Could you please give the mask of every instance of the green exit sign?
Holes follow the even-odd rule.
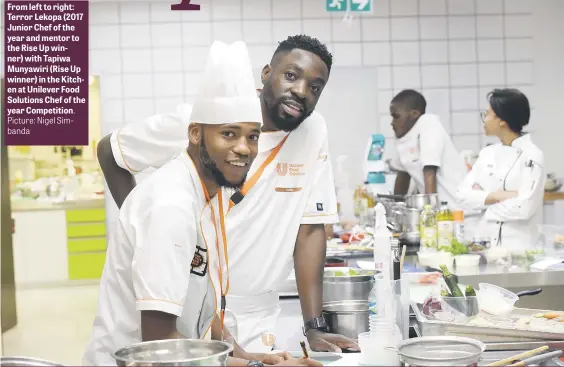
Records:
[[[326,11],[331,12],[343,12],[347,11],[354,12],[372,12],[373,6],[373,0],[326,0]]]

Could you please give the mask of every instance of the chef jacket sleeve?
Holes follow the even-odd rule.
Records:
[[[337,203],[335,191],[335,186],[331,162],[329,153],[327,136],[320,150],[316,161],[313,166],[315,170],[311,191],[302,217],[301,224],[331,224],[340,222],[337,209]]]
[[[390,164],[391,168],[397,171],[406,172],[406,170],[403,165],[399,157],[399,155],[397,149],[396,150],[390,161]]]
[[[424,115],[420,118],[427,118],[432,120],[425,124],[425,128],[422,129],[419,137],[421,165],[424,167],[429,166],[441,167],[441,162],[443,161],[444,141],[445,137],[444,130],[438,117]]]
[[[156,206],[145,211],[144,219],[140,220],[135,226],[134,234],[135,238],[134,254],[132,262],[133,283],[136,299],[136,307],[138,311],[159,311],[179,316],[181,315],[188,290],[191,268],[191,263],[195,253],[197,237],[197,222],[194,215],[188,207],[169,202],[156,204]]]
[[[457,189],[456,196],[456,200],[463,209],[468,210],[473,210],[485,208],[485,202],[489,194],[489,193],[475,185],[479,185],[479,178],[483,169],[485,162],[487,159],[488,153],[483,150],[476,161],[471,170],[465,177],[463,181]]]
[[[131,123],[112,133],[110,139],[112,151],[115,160],[119,166],[133,174],[140,172],[150,167],[157,168],[163,165],[172,159],[188,146],[188,122],[187,117],[179,113],[172,113],[168,114],[160,114],[154,115],[142,121]]]
[[[485,219],[491,221],[505,222],[510,221],[527,220],[534,216],[535,212],[542,207],[544,194],[544,184],[545,176],[543,164],[544,164],[542,155],[535,160],[529,159],[525,162],[522,178],[522,182],[518,191],[518,195],[514,198],[497,203],[489,207],[485,213]]]

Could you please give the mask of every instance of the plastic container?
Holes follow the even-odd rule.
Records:
[[[362,365],[377,366],[400,366],[400,360],[396,349],[398,344],[401,342],[401,336],[398,335],[398,331],[395,327],[390,330],[386,329],[379,332],[366,332],[358,335],[358,344],[361,350],[360,354],[359,363]]]
[[[462,255],[458,255],[454,257],[454,260],[456,264],[456,267],[478,267],[479,265],[481,256],[477,254],[466,254]]]
[[[441,297],[441,307],[443,311],[451,313],[455,316],[456,319],[464,319],[477,315],[480,311],[479,302],[477,297]]]
[[[439,269],[441,265],[446,265],[450,270],[453,266],[454,260],[454,256],[449,252],[423,252],[419,251],[421,252],[417,252],[418,258],[418,263],[420,267],[428,266],[435,269]]]
[[[516,294],[505,289],[492,284],[484,283],[479,283],[479,289],[477,292],[478,302],[481,310],[493,315],[500,316],[509,314],[513,309],[514,305],[519,298]]]

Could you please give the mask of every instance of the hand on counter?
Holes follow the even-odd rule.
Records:
[[[313,351],[324,352],[330,352],[341,353],[343,348],[347,348],[355,350],[360,351],[358,344],[353,340],[346,337],[342,335],[323,332],[315,329],[310,329],[307,333],[308,342],[310,347]]]
[[[274,365],[278,364],[287,360],[291,360],[292,356],[287,352],[281,352],[279,353],[274,353],[270,354],[266,353],[248,353],[245,357],[245,359],[252,360],[256,360],[260,361],[265,364]]]

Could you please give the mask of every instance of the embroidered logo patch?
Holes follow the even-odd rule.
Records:
[[[202,277],[206,275],[208,268],[207,249],[202,248],[197,245],[196,251],[192,260],[191,265],[191,269],[190,273]]]
[[[262,341],[265,346],[271,347],[274,345],[275,341],[275,337],[273,334],[267,333],[263,333],[261,336]]]
[[[323,205],[322,203],[318,203],[316,204],[317,210],[318,211],[323,211]]]

